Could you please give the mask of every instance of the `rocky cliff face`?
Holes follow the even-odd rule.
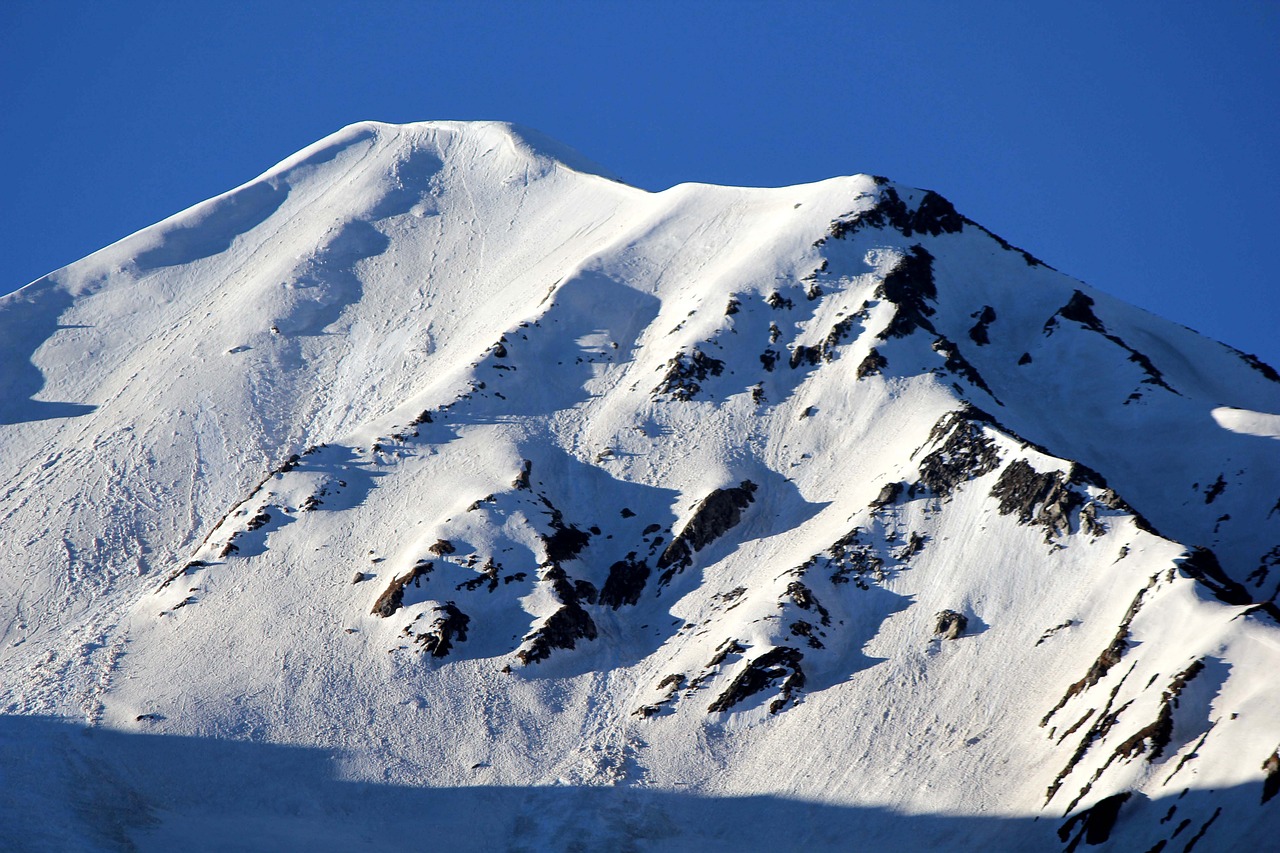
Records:
[[[1267,427],[1280,411],[1280,377],[1257,360],[1104,296],[985,231],[938,196],[865,175],[767,191],[691,185],[646,194],[536,136],[503,124],[353,125],[248,183],[0,300],[0,337],[26,342],[0,430],[4,714],[57,715],[136,737],[225,739],[342,751],[340,777],[417,789],[557,785],[651,789],[703,796],[710,811],[739,796],[826,803],[868,843],[909,843],[931,815],[971,815],[961,850],[1110,844],[1120,849],[1230,848],[1274,837],[1275,672],[1280,635],[1280,445]],[[581,827],[556,810],[522,817],[528,837],[707,844],[719,818],[676,825],[688,807],[650,807],[642,826],[618,813]],[[192,819],[199,806],[160,798],[148,778],[121,779],[115,789],[150,817],[112,832],[140,844]],[[63,746],[75,760],[97,760],[90,746]],[[254,803],[278,818],[287,796]]]

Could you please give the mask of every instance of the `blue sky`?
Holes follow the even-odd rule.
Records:
[[[684,181],[776,186],[865,171],[939,191],[967,215],[1057,267],[1095,286],[1280,365],[1280,296],[1272,241],[1280,230],[1280,4],[1272,2],[1017,3],[1013,2],[486,2],[141,2],[108,3],[7,0],[0,7],[0,294],[247,179],[314,140],[356,120],[505,119],[532,126],[573,146],[636,185],[657,190]]]

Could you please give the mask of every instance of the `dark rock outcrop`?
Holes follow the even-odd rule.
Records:
[[[420,561],[414,567],[404,574],[394,578],[375,603],[371,613],[384,618],[391,616],[402,606],[405,589],[410,583],[419,586],[419,579],[429,574],[433,568],[433,563],[426,561]]]
[[[921,460],[919,485],[942,498],[948,496],[962,483],[990,472],[998,467],[1000,459],[993,440],[985,434],[982,424],[991,422],[990,416],[970,407],[946,414],[935,424],[928,442],[941,445],[925,457]]]
[[[1161,387],[1175,394],[1180,394],[1164,380],[1163,375],[1154,364],[1149,357],[1135,349],[1118,336],[1109,332],[1102,321],[1093,311],[1094,299],[1076,289],[1066,305],[1060,309],[1046,321],[1044,328],[1045,334],[1051,334],[1057,326],[1059,318],[1079,323],[1086,328],[1099,334],[1129,353],[1128,360],[1139,365],[1146,375],[1143,383]]]
[[[623,605],[636,605],[650,575],[650,568],[645,560],[635,560],[635,552],[631,552],[626,559],[615,562],[610,568],[608,576],[600,593],[599,600],[601,604],[617,610]]]
[[[990,325],[996,320],[996,313],[990,305],[987,305],[973,315],[977,320],[974,326],[970,328],[968,335],[979,347],[990,344],[989,329]]]
[[[932,333],[937,333],[928,317],[936,313],[928,303],[937,300],[937,293],[933,275],[933,257],[923,246],[915,245],[889,272],[876,290],[876,297],[893,303],[897,310],[887,326],[878,336],[880,340],[905,337],[922,328]]]
[[[1140,610],[1147,592],[1154,587],[1158,574],[1149,580],[1147,585],[1138,591],[1123,617],[1114,638],[1098,657],[1081,679],[1069,686],[1058,704],[1039,722],[1042,727],[1073,697],[1100,682],[1121,659],[1128,646],[1130,624]]]
[[[455,553],[456,549],[454,545],[449,541],[444,539],[437,539],[439,540],[427,549],[430,553],[437,557],[441,557]]]
[[[744,480],[738,486],[714,490],[698,505],[689,521],[658,558],[657,567],[664,571],[659,583],[665,584],[678,572],[692,563],[693,554],[717,539],[740,522],[743,510],[753,501],[758,486],[750,480]]]
[[[865,358],[859,364],[855,372],[857,379],[863,379],[869,376],[879,375],[884,368],[888,366],[888,361],[876,348],[872,347]]]
[[[780,646],[769,650],[750,661],[708,708],[711,713],[727,711],[747,698],[778,682],[781,695],[769,704],[769,713],[776,713],[784,708],[794,697],[795,692],[804,687],[806,679],[800,665],[804,655],[795,648]]]
[[[904,489],[904,485],[900,480],[895,482],[887,483],[883,486],[877,496],[870,504],[871,508],[879,509],[885,506],[896,503],[902,494]]]
[[[954,640],[959,638],[967,628],[968,620],[966,616],[954,610],[943,610],[936,614],[936,619],[934,631],[934,635],[946,640]]]
[[[438,615],[426,633],[417,636],[416,641],[422,645],[422,650],[434,657],[440,658],[447,655],[455,641],[461,642],[467,639],[467,628],[470,622],[470,617],[460,611],[452,601],[434,608]]]
[[[966,379],[970,384],[984,391],[998,403],[1000,402],[983,378],[968,360],[961,353],[958,346],[944,336],[940,336],[932,343],[932,349],[945,359],[944,365],[947,370]]]
[[[1173,709],[1178,706],[1178,698],[1185,686],[1204,670],[1205,666],[1203,660],[1197,660],[1174,678],[1163,692],[1161,702],[1156,719],[1136,732],[1116,747],[1114,757],[1131,758],[1136,755],[1146,753],[1146,762],[1151,763],[1160,757],[1172,738],[1173,730]]]
[[[521,469],[512,483],[512,487],[517,490],[526,490],[530,488],[530,480],[532,465],[532,460],[523,460]]]
[[[1246,605],[1255,603],[1252,596],[1245,587],[1226,574],[1213,551],[1203,547],[1193,547],[1181,560],[1180,567],[1184,573],[1205,585],[1219,600],[1232,605]]]
[[[807,611],[811,610],[817,613],[823,626],[829,626],[831,622],[830,614],[807,586],[799,581],[794,581],[788,584],[785,594],[797,607]]]
[[[933,236],[961,231],[967,220],[959,214],[948,200],[933,191],[926,191],[915,210],[910,209],[892,186],[883,186],[878,203],[871,209],[848,219],[836,220],[829,228],[828,235],[835,239],[842,239],[865,228],[893,228],[909,238],[917,233]]]
[[[1261,803],[1266,803],[1280,792],[1280,749],[1272,753],[1261,765],[1264,772],[1263,789]]]
[[[1045,540],[1050,541],[1052,537],[1070,533],[1071,529],[1070,514],[1084,503],[1084,498],[1071,487],[1060,471],[1039,473],[1024,460],[1018,459],[1007,465],[992,490],[991,495],[999,500],[998,510],[1002,516],[1016,513],[1021,524],[1037,524],[1045,528]]]
[[[520,649],[516,655],[522,664],[527,665],[540,662],[548,658],[553,649],[573,649],[578,639],[594,640],[597,636],[597,627],[585,610],[575,602],[563,606],[546,619],[542,625],[524,638],[525,648]]]
[[[668,361],[662,381],[654,390],[655,395],[665,394],[677,400],[688,401],[701,391],[701,384],[710,376],[720,376],[724,369],[724,362],[703,353],[700,349],[695,348],[689,353],[681,352]]]

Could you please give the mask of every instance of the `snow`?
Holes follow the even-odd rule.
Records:
[[[1263,437],[1280,438],[1280,415],[1257,412],[1228,407],[1217,407],[1211,413],[1216,423],[1224,429],[1234,433]]]
[[[1280,582],[1280,454],[1274,444],[1280,387],[1232,351],[1031,262],[973,225],[932,235],[881,226],[830,235],[832,221],[875,217],[893,190],[914,211],[925,194],[860,175],[776,190],[687,184],[651,195],[534,132],[501,123],[434,122],[399,126],[365,122],[339,131],[252,180],[0,299],[0,643],[0,778],[36,781],[1,812],[10,843],[68,849],[258,848],[381,849],[419,832],[453,848],[844,849],[852,839],[924,849],[1044,849],[1065,814],[1128,790],[1114,842],[1147,850],[1186,817],[1199,827],[1224,808],[1206,837],[1219,849],[1265,843],[1276,823],[1259,804],[1263,763],[1280,742],[1273,684],[1280,634],[1265,608]],[[738,523],[712,537],[664,583],[658,560],[710,493],[748,481],[757,486]],[[880,337],[898,310],[880,286],[917,244],[932,256],[931,332]],[[1065,531],[1005,508],[999,484],[1016,461],[1070,490]],[[919,487],[926,466],[964,455],[948,439],[959,428],[995,460],[942,493]],[[1158,716],[1173,679],[1196,660],[1204,666],[1178,697],[1164,754],[1116,752]],[[521,660],[574,596],[596,632],[525,666]],[[1179,562],[1190,546],[1209,547],[1249,603],[1219,600]],[[707,709],[749,682],[754,663],[779,648],[798,651],[804,684],[788,693],[781,664],[726,710]],[[613,608],[590,599],[630,555],[651,571],[636,603]],[[446,657],[426,655],[422,639],[450,601],[471,620]],[[560,560],[569,593],[545,566],[549,539],[566,527],[587,535],[582,552]],[[698,353],[721,364],[679,400],[664,377]],[[389,584],[431,561],[388,618],[371,612]],[[955,641],[933,636],[939,611],[961,612],[969,626]],[[1125,624],[1120,659],[1073,695]],[[1061,313],[1077,291],[1090,297],[1097,328]],[[984,305],[995,312],[986,345],[969,334]],[[858,375],[873,347],[888,363],[878,374]],[[992,417],[948,420],[966,401]],[[43,803],[57,803],[61,821],[33,821]],[[1108,729],[1089,734],[1106,708],[1121,709]],[[895,482],[903,494],[877,508],[882,487]]]

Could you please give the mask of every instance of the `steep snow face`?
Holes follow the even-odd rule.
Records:
[[[684,185],[654,195],[626,186],[563,146],[507,124],[359,124],[340,131],[234,191],[188,210],[0,300],[0,448],[4,649],[0,705],[8,715],[61,714],[124,733],[298,745],[341,754],[335,766],[299,771],[335,802],[351,795],[321,777],[430,788],[485,786],[496,809],[510,786],[653,788],[679,796],[589,820],[546,797],[512,817],[511,832],[554,847],[564,840],[712,847],[735,837],[734,796],[828,805],[828,820],[868,843],[904,843],[930,822],[901,815],[974,816],[927,832],[958,833],[976,849],[1108,841],[1127,848],[1201,836],[1219,847],[1267,840],[1280,776],[1274,685],[1280,566],[1280,449],[1269,426],[1280,414],[1280,376],[1256,360],[1100,294],[986,232],[938,196],[863,175],[774,190]],[[138,819],[83,830],[164,848],[201,805],[168,792],[148,738],[70,747],[55,735],[69,768],[131,752],[146,770],[116,779]],[[300,835],[288,792],[227,801],[223,810]],[[259,785],[275,758],[217,771],[230,786]],[[347,850],[363,824],[354,817],[319,837]],[[836,846],[849,834],[777,835],[777,842]],[[464,846],[480,838],[427,809]],[[77,775],[54,762],[46,775],[72,788]],[[0,731],[0,773],[16,767]]]

